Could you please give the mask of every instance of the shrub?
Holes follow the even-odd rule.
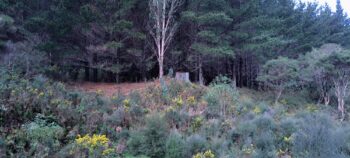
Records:
[[[331,121],[331,119],[324,115],[316,114],[309,114],[302,116],[302,117],[299,123],[298,131],[294,134],[293,139],[293,147],[292,151],[294,156],[299,157],[305,157],[310,158],[314,157],[323,158],[328,158],[330,157],[335,158],[346,157],[344,152],[343,147],[347,146],[342,140],[348,137],[343,133],[339,133],[335,132],[337,127],[333,126],[334,122]]]
[[[258,158],[273,158],[277,157],[276,153],[275,144],[275,137],[273,132],[271,131],[266,131],[262,132],[257,135],[255,135],[254,140],[256,145],[256,149],[257,155],[253,157]]]
[[[114,150],[114,149],[109,147],[110,140],[105,136],[107,135],[97,135],[95,134],[91,136],[89,135],[82,136],[78,135],[78,138],[75,139],[75,143],[77,147],[78,151],[81,151],[80,156],[83,157],[87,156],[92,157],[99,157],[108,155],[115,151]],[[87,150],[88,151],[88,155],[85,155],[85,151]]]
[[[190,118],[186,112],[181,112],[174,109],[170,109],[165,112],[165,118],[169,125],[171,125],[173,127],[179,128],[184,125],[185,125],[185,124]]]
[[[123,127],[127,127],[129,124],[129,120],[128,113],[124,111],[124,109],[122,108],[120,109],[114,110],[112,114],[107,116],[105,119],[106,123],[111,126],[115,127],[119,126]]]
[[[115,106],[119,106],[123,105],[123,101],[127,98],[121,93],[119,92],[115,94],[113,94],[113,96],[111,98],[111,103],[115,105]]]
[[[220,136],[221,132],[222,132],[221,127],[221,123],[224,123],[224,121],[219,119],[213,119],[206,121],[203,128],[201,129],[201,133],[205,133],[205,136],[209,138],[216,137],[216,136]]]
[[[192,121],[191,126],[193,132],[197,132],[201,127],[203,124],[204,119],[200,116],[195,116],[197,117],[194,117]]]
[[[253,140],[254,140],[256,148],[257,156],[254,157],[256,157],[271,158],[276,157],[276,153],[275,144],[276,143],[275,136],[274,132],[276,128],[275,124],[272,118],[264,116],[255,119],[253,122],[256,126],[256,132],[254,132]]]
[[[140,122],[144,123],[142,122],[145,122],[143,120],[145,116],[146,112],[146,110],[140,106],[138,105],[132,105],[129,110],[130,115],[132,123],[132,124],[136,124]]]
[[[212,153],[215,153],[215,157],[223,157],[229,153],[231,149],[229,140],[227,140],[227,138],[223,136],[216,136],[214,137],[210,137],[208,141],[208,148],[206,149],[211,149]]]
[[[180,158],[185,157],[185,142],[179,133],[175,132],[172,132],[169,136],[166,142],[166,147],[165,145],[166,151],[165,158]]]
[[[183,92],[186,87],[185,88],[185,83],[174,80],[170,80],[169,87],[168,86],[169,90],[169,93],[170,97],[174,98],[175,97],[179,96],[181,93],[182,92]]]
[[[205,151],[207,142],[205,138],[204,138],[199,135],[192,135],[188,137],[186,141],[187,156],[185,157],[190,157],[195,154],[199,153],[203,151]]]
[[[172,101],[175,105],[176,107],[181,108],[183,106],[184,102],[181,96],[179,97],[177,97],[172,100]]]
[[[229,85],[234,84],[232,80],[229,78],[225,76],[221,75],[217,76],[216,76],[212,82],[209,84],[212,86],[224,84]]]
[[[58,141],[58,140],[62,138],[64,134],[64,129],[56,123],[55,123],[51,117],[46,117],[41,115],[37,115],[34,121],[23,126],[27,136],[30,140],[46,144],[50,144],[58,146],[60,145]]]
[[[146,155],[152,158],[163,158],[165,155],[165,141],[167,137],[167,126],[165,121],[162,116],[157,115],[153,115],[149,117],[148,117],[146,121],[146,126],[144,131],[145,139],[145,144],[148,148],[147,152],[146,150]]]
[[[211,150],[208,150],[203,153],[199,153],[195,154],[192,158],[215,158],[215,156]]]
[[[276,131],[276,126],[272,118],[267,116],[260,116],[252,120],[248,120],[239,124],[237,131],[237,133],[235,132],[233,136],[234,140],[237,140],[237,134],[239,135],[238,138],[243,141],[242,142],[242,149],[243,153],[248,155],[252,155],[255,157],[275,157],[276,155],[276,146],[275,148],[276,141],[276,137],[274,131]]]
[[[53,121],[52,117],[46,117],[41,115],[37,115],[33,121],[29,123],[23,124],[21,128],[17,129],[13,129],[11,133],[7,135],[4,143],[6,151],[7,156],[16,157],[24,156],[27,157],[33,156],[34,157],[46,157],[53,154],[59,150],[61,143],[59,140],[63,138],[64,134],[64,129]]]
[[[142,99],[141,94],[137,91],[132,91],[129,95],[130,100],[132,105],[141,105],[142,101]]]
[[[292,146],[292,143],[293,135],[297,130],[297,120],[290,118],[286,118],[282,120],[281,120],[278,126],[277,137],[279,143],[275,145],[278,147],[279,151],[280,149],[283,153],[286,151],[290,151]]]
[[[130,133],[130,137],[128,141],[127,142],[128,152],[135,156],[137,155],[141,155],[146,153],[147,147],[145,144],[145,137],[143,133],[138,131],[137,131]]]
[[[204,100],[208,103],[208,107],[207,114],[210,117],[216,117],[221,116],[226,117],[226,115],[229,115],[233,113],[235,109],[234,110],[236,102],[237,104],[238,95],[238,91],[234,88],[227,84],[216,84],[213,86],[209,87],[208,91],[207,92],[204,96]]]

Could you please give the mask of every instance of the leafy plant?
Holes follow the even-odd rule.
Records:
[[[208,90],[206,94],[204,95],[204,99],[208,104],[208,110],[207,112],[209,116],[214,117],[222,116],[225,117],[228,115],[232,115],[234,111],[237,101],[238,97],[238,93],[236,89],[227,84],[216,84],[218,85],[211,86]]]
[[[84,153],[81,151],[88,150],[89,155],[84,155],[87,156],[95,156],[93,157],[100,156],[105,156],[110,154],[115,151],[114,150],[114,149],[109,147],[110,140],[105,136],[107,135],[97,135],[95,134],[91,136],[89,135],[82,136],[78,135],[78,136],[75,140],[78,150],[80,150],[82,155],[81,156],[82,156],[86,153]]]
[[[174,158],[185,157],[185,142],[180,134],[175,131],[171,133],[167,139],[165,147],[166,149],[165,158]]]

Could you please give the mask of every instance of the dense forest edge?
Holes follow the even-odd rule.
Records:
[[[350,19],[338,0],[335,11],[330,6],[289,0],[64,0],[0,0],[0,157],[72,157],[157,158],[350,158],[349,90],[350,76]],[[104,83],[115,87],[123,85],[130,86],[125,90],[112,90],[107,95],[103,89],[90,90],[78,89],[75,85],[89,84]],[[190,82],[176,79],[176,72],[189,72]]]

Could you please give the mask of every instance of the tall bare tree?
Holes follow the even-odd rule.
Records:
[[[152,47],[155,54],[156,54],[159,66],[159,78],[161,79],[162,78],[164,73],[163,69],[164,61],[164,56],[166,52],[169,48],[170,44],[177,29],[177,23],[175,20],[175,14],[179,9],[182,4],[183,0],[150,0],[149,2],[150,14],[150,26],[149,30],[153,40],[152,43]]]

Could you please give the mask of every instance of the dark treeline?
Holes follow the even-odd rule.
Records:
[[[144,0],[4,0],[0,0],[0,34],[1,58],[6,59],[7,66],[14,68],[20,64],[28,75],[41,71],[55,78],[62,80],[79,80],[101,82],[141,81],[154,78],[158,75],[157,57],[152,49],[153,43],[150,34],[150,20],[154,15],[150,13],[149,2]],[[165,53],[164,66],[165,75],[171,69],[175,71],[189,71],[192,81],[207,83],[220,74],[226,75],[236,81],[237,86],[256,87],[258,74],[264,63],[279,56],[283,56],[296,59],[301,55],[326,43],[336,43],[348,49],[350,38],[350,23],[338,0],[337,10],[333,12],[329,6],[320,6],[317,4],[296,2],[290,0],[185,0],[173,16],[177,24],[177,28],[172,41]]]

